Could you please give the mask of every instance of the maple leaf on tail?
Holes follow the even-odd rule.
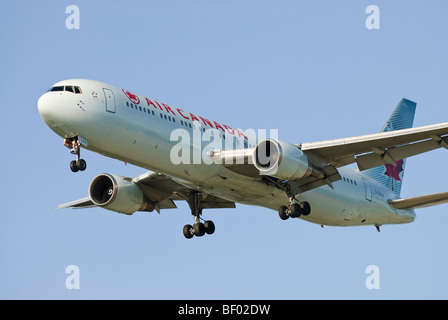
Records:
[[[384,174],[390,178],[392,178],[396,181],[398,181],[402,182],[401,178],[400,177],[400,173],[404,171],[403,165],[404,163],[403,159],[398,161],[395,161],[395,166],[394,166],[390,164],[385,164],[385,166],[386,170]],[[392,179],[392,189],[394,192],[394,182]]]

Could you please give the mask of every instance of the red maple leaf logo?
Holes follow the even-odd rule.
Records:
[[[403,160],[400,160],[395,162],[396,165],[394,166],[390,164],[385,164],[386,170],[386,171],[384,174],[388,176],[390,178],[392,178],[397,181],[401,181],[400,174],[400,173],[404,171],[403,168]]]
[[[395,166],[394,166],[390,164],[385,164],[385,166],[386,170],[384,174],[390,178],[392,178],[396,181],[402,181],[400,177],[400,173],[404,171],[403,165],[404,163],[403,159],[398,161],[395,161]],[[392,180],[392,189],[394,192],[394,185]]]
[[[140,102],[140,100],[137,95],[134,94],[130,92],[123,89],[122,90],[129,99],[129,100],[135,104],[139,104]]]

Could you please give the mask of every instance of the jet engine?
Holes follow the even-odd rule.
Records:
[[[108,210],[130,215],[137,211],[154,211],[154,204],[149,201],[139,186],[133,182],[131,178],[110,174],[100,174],[93,179],[89,187],[89,195],[92,202],[96,205]]]
[[[300,148],[295,145],[284,142],[271,139],[267,139],[258,143],[254,150],[252,157],[254,166],[258,169],[261,175],[267,175],[286,180],[294,180],[303,178],[312,175],[312,174],[319,177],[323,174],[311,164],[306,154],[301,151]]]

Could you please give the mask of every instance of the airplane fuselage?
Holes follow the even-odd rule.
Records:
[[[77,93],[70,91],[50,91],[41,96],[38,103],[40,115],[53,131],[63,138],[81,137],[82,147],[91,151],[173,177],[177,182],[202,192],[218,196],[233,202],[264,207],[275,210],[289,201],[284,191],[259,179],[246,176],[230,170],[221,164],[191,163],[172,164],[172,149],[180,142],[172,137],[172,132],[177,129],[182,129],[192,137],[197,133],[203,134],[205,129],[212,129],[221,134],[222,146],[226,145],[225,139],[232,139],[233,148],[248,148],[252,146],[241,129],[236,129],[224,124],[142,96],[133,94],[127,91],[98,81],[74,79],[57,82],[53,87],[70,86],[78,86],[83,92]],[[311,215],[299,217],[307,221],[322,225],[343,226],[375,225],[408,223],[415,220],[414,210],[397,210],[388,205],[388,200],[397,198],[396,194],[385,186],[355,170],[342,167],[338,169],[342,179],[333,183],[333,188],[327,185],[299,194],[296,200],[309,202],[312,206]],[[192,153],[197,146],[191,143]],[[204,141],[202,147],[208,143]]]

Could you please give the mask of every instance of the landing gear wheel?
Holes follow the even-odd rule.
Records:
[[[290,217],[294,218],[298,218],[303,215],[304,216],[308,216],[311,212],[311,208],[310,204],[306,201],[301,202],[295,197],[300,194],[300,189],[297,184],[286,180],[279,182],[281,183],[276,182],[277,186],[284,191],[289,199],[289,206],[281,206],[278,211],[281,219],[284,220],[288,219]]]
[[[72,172],[78,172],[79,170],[79,169],[77,165],[76,160],[74,160],[70,162],[70,168]]]
[[[288,209],[289,211],[289,215],[294,218],[297,218],[301,216],[301,210],[302,212],[300,205],[298,203],[294,203],[290,205]]]
[[[280,218],[283,220],[287,220],[289,217],[287,210],[288,212],[288,207],[286,206],[281,206],[278,211],[279,213]]]
[[[306,201],[300,203],[301,213],[302,215],[307,216],[309,215],[311,211],[311,207],[309,203]]]
[[[87,165],[85,160],[83,159],[79,159],[76,161],[76,165],[79,170],[82,171],[86,170]]]
[[[200,237],[204,235],[206,231],[205,227],[203,223],[199,222],[200,223],[196,223],[193,228],[194,228],[194,235]]]
[[[194,236],[193,227],[194,226],[189,225],[185,225],[183,228],[183,233],[185,237],[185,238],[190,239]]]
[[[213,222],[209,220],[209,221],[204,222],[205,232],[210,235],[214,233],[215,231],[215,226]]]
[[[281,206],[278,211],[279,215],[282,220],[286,220],[290,217],[295,218],[297,218],[303,215],[304,216],[308,216],[311,212],[311,207],[309,203],[305,201],[300,203],[294,202],[289,204],[291,205],[287,206]]]
[[[190,191],[187,195],[187,202],[191,210],[191,212],[194,217],[194,222],[193,226],[189,225],[184,226],[183,232],[185,237],[188,239],[192,238],[194,236],[201,237],[207,234],[212,235],[215,231],[215,226],[213,222],[209,220],[207,221],[201,218],[202,211],[203,209],[201,201],[203,200],[203,196],[201,192],[197,191]]]

